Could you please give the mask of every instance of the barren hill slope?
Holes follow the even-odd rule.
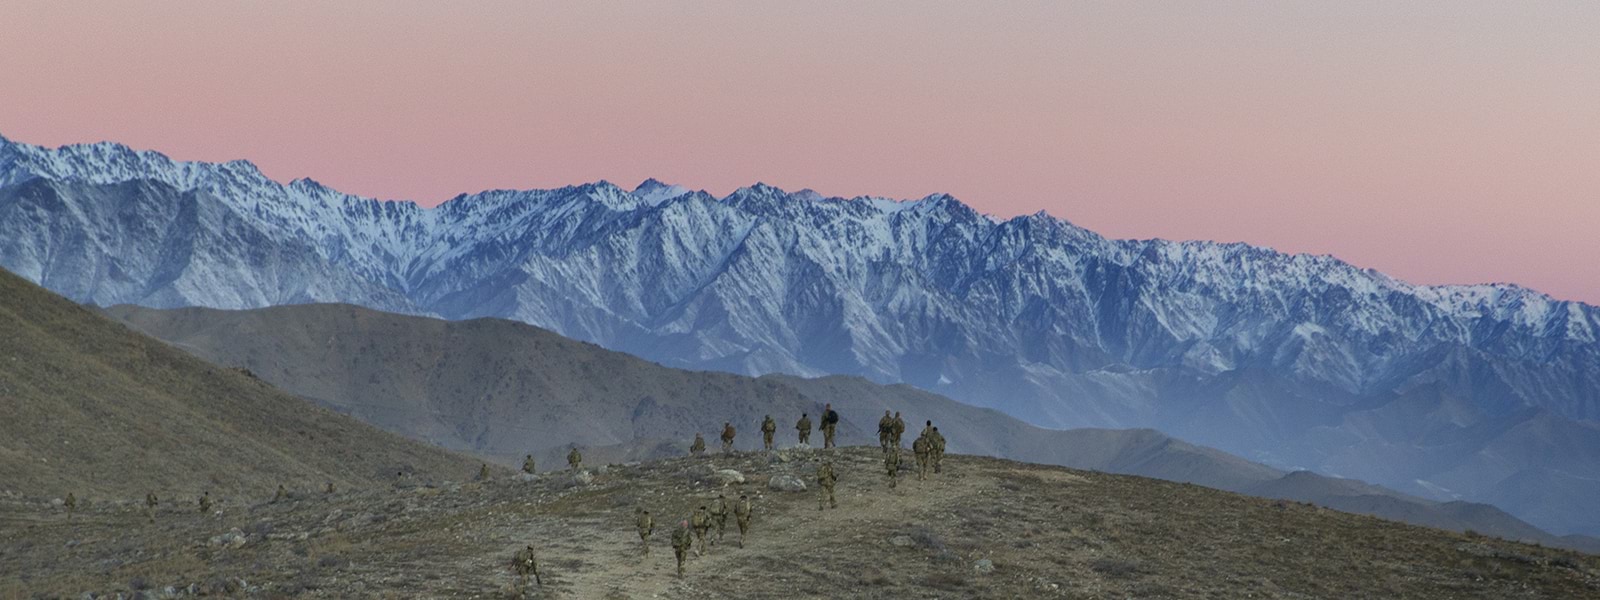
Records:
[[[1600,560],[1593,556],[1396,523],[1294,503],[1246,497],[1200,486],[969,456],[947,456],[944,472],[920,482],[908,471],[895,490],[888,489],[878,448],[796,451],[671,459],[597,469],[587,484],[564,472],[478,482],[379,488],[230,508],[217,515],[201,515],[187,507],[163,511],[151,525],[138,508],[96,505],[70,523],[44,504],[7,506],[42,516],[44,523],[1,531],[13,543],[0,550],[0,596],[128,592],[140,587],[241,597],[511,597],[510,558],[526,543],[538,551],[544,585],[528,597],[553,599],[1026,598],[1262,598],[1559,599],[1600,597]],[[732,519],[723,542],[688,560],[686,578],[675,578],[669,528],[720,493],[753,497],[752,533],[741,549]],[[819,511],[816,493],[770,490],[769,478],[790,474],[809,482],[824,458],[837,466],[839,509]],[[632,524],[639,508],[653,511],[658,525],[645,558]],[[723,485],[712,473],[735,468],[746,482]]]
[[[875,443],[876,422],[886,410],[901,411],[908,420],[907,444],[929,419],[942,427],[953,451],[1161,477],[1224,487],[1251,485],[1277,478],[1281,472],[1214,450],[1190,445],[1149,430],[1048,430],[1030,426],[994,410],[973,407],[905,385],[884,386],[856,377],[837,376],[813,379],[776,375],[759,378],[670,368],[521,323],[496,319],[449,321],[379,312],[349,305],[297,305],[238,311],[191,308],[161,310],[130,306],[111,307],[108,313],[132,326],[221,365],[243,368],[283,388],[390,430],[456,450],[483,454],[513,465],[526,452],[537,452],[549,469],[573,442],[616,460],[681,455],[696,431],[715,449],[722,422],[731,421],[740,432],[735,448],[760,448],[759,422],[768,413],[779,421],[778,440],[786,445],[795,442],[794,423],[803,412],[817,422],[824,403],[841,412],[840,444]]]
[[[544,468],[556,468],[569,443],[582,444],[591,458],[618,461],[681,455],[695,432],[703,432],[714,450],[722,422],[731,421],[740,430],[736,448],[759,448],[759,420],[768,413],[778,420],[780,446],[794,443],[793,423],[802,411],[816,417],[824,403],[832,403],[842,416],[841,443],[875,444],[876,421],[887,410],[904,412],[911,440],[928,419],[941,426],[952,451],[1196,483],[1227,490],[1306,501],[1409,522],[1594,550],[1600,545],[1585,537],[1557,538],[1490,506],[1439,503],[1356,482],[1300,472],[1292,475],[1210,448],[1190,444],[1151,430],[1082,429],[1061,431],[1033,427],[994,410],[973,407],[906,385],[883,386],[858,377],[836,376],[812,379],[772,374],[758,378],[669,368],[518,322],[491,319],[454,322],[385,313],[347,305],[297,305],[238,311],[192,308],[161,310],[122,305],[107,310],[115,318],[221,365],[246,368],[276,385],[395,432],[457,450],[484,454],[514,465],[525,452],[535,452]]]
[[[327,480],[343,486],[388,482],[400,469],[431,477],[456,476],[478,467],[475,461],[390,434],[282,392],[246,374],[213,365],[143,335],[6,272],[0,270],[0,492],[30,496],[62,496],[72,491],[78,498],[142,498],[146,493],[191,498],[208,489],[215,495],[268,493],[282,483],[294,487],[322,486]]]

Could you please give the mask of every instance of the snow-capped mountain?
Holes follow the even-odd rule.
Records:
[[[289,303],[337,302],[458,319],[489,316],[516,319],[674,366],[751,373],[856,374],[881,382],[908,383],[1048,426],[1145,426],[1270,463],[1368,479],[1416,493],[1492,501],[1547,529],[1600,532],[1600,517],[1579,517],[1566,501],[1600,491],[1600,310],[1510,285],[1418,287],[1323,256],[1292,255],[1242,244],[1109,239],[1043,213],[1003,220],[988,218],[946,194],[910,201],[875,198],[829,198],[756,184],[722,198],[649,179],[632,192],[604,182],[550,190],[492,191],[460,196],[434,208],[348,196],[306,179],[279,185],[245,162],[186,163],[108,143],[48,149],[0,140],[0,265],[84,303],[243,308]],[[1528,485],[1543,485],[1549,494],[1528,495]]]

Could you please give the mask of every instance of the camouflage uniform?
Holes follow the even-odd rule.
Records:
[[[525,460],[522,464],[522,472],[529,474],[534,474],[536,471],[536,462],[534,458],[531,454],[525,456]]]
[[[649,538],[653,531],[653,518],[648,511],[640,511],[636,519],[636,526],[643,548],[643,555],[649,556]]]
[[[775,420],[769,415],[765,417],[761,426],[761,430],[763,437],[764,448],[767,450],[772,450],[774,446],[773,440],[777,426]]]
[[[819,488],[819,511],[824,510],[824,500],[830,508],[837,508],[837,504],[834,493],[834,489],[838,478],[834,471],[831,462],[824,462],[818,469],[816,477]]]
[[[930,441],[932,442],[931,457],[935,473],[942,473],[942,459],[945,453],[946,442],[944,437],[939,432],[937,427],[933,427],[930,433]]]
[[[821,428],[824,438],[824,449],[835,447],[835,436],[837,424],[839,420],[838,414],[831,409],[831,404],[827,404],[821,420]]]
[[[753,512],[753,506],[747,495],[742,495],[734,507],[734,512],[739,530],[740,536],[739,545],[740,549],[744,547],[744,540],[749,528],[751,519]]]
[[[722,448],[722,452],[725,454],[731,453],[733,449],[733,444],[736,434],[735,428],[729,422],[725,422],[724,428],[721,434]]]
[[[890,489],[897,487],[897,477],[900,460],[900,454],[898,448],[891,448],[885,453],[884,462],[887,474]]]
[[[700,555],[707,551],[707,542],[706,535],[712,524],[711,518],[706,506],[701,506],[692,513],[691,519],[691,523],[698,546],[696,549],[696,556]]]
[[[677,576],[681,578],[684,573],[684,564],[687,553],[692,546],[693,540],[688,521],[682,521],[677,529],[675,529],[671,539],[677,562]]]
[[[158,500],[155,494],[151,493],[148,493],[146,499],[146,505],[149,520],[152,524],[155,520],[155,515],[158,504]]]
[[[694,440],[691,445],[690,450],[691,455],[703,455],[706,449],[705,442],[701,434],[697,433]]]
[[[330,495],[336,493],[336,491],[334,483],[330,481],[331,482],[327,482],[325,489],[325,493]]]
[[[809,445],[809,438],[813,425],[807,414],[803,414],[800,420],[797,422],[796,427],[798,434],[798,443],[805,444]]]
[[[730,511],[727,500],[723,494],[719,493],[717,499],[713,502],[710,513],[713,519],[717,532],[716,538],[719,543],[724,535],[727,518]]]
[[[926,435],[915,439],[912,445],[917,466],[918,480],[925,480],[926,476],[931,460],[931,442]]]
[[[483,463],[477,476],[477,479],[481,481],[487,481],[490,477],[490,472],[488,467],[486,463]]]
[[[69,492],[64,501],[64,504],[68,519],[70,520],[75,510],[77,503],[74,494]]]
[[[275,503],[279,502],[287,498],[287,494],[286,489],[280,484],[275,494],[273,501]]]
[[[893,420],[889,411],[886,410],[884,415],[878,423],[878,435],[881,449],[886,453],[889,449],[892,437]]]
[[[514,557],[512,566],[514,572],[518,577],[518,594],[525,594],[529,577],[533,578],[536,584],[542,587],[537,560],[532,546],[528,545],[523,549],[518,551]]]
[[[896,449],[900,448],[906,426],[904,421],[901,417],[900,413],[896,412],[891,427],[891,436],[892,446]]]
[[[211,512],[212,502],[209,496],[209,492],[205,492],[198,501],[199,510],[203,514],[208,514]]]
[[[567,461],[571,470],[575,471],[580,468],[582,461],[582,455],[578,448],[574,445],[567,456]]]

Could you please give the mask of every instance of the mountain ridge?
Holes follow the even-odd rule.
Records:
[[[280,387],[393,432],[458,451],[494,457],[513,467],[529,452],[548,468],[560,468],[570,443],[582,445],[588,461],[622,462],[682,456],[695,432],[713,442],[724,421],[738,429],[735,449],[759,450],[758,422],[768,414],[779,420],[778,447],[794,442],[793,422],[801,412],[817,415],[829,403],[842,415],[839,443],[873,445],[876,420],[888,410],[905,414],[909,430],[919,431],[926,420],[942,427],[950,451],[1192,483],[1259,496],[1311,502],[1343,510],[1445,528],[1600,552],[1600,540],[1555,537],[1489,506],[1473,504],[1457,508],[1359,482],[1302,472],[1286,473],[1149,429],[1052,431],[1030,426],[995,410],[973,407],[903,384],[883,386],[852,375],[810,379],[778,374],[753,378],[711,371],[682,371],[574,340],[519,322],[488,318],[458,322],[379,312],[351,305],[294,305],[239,311],[193,308],[159,310],[126,305],[104,309],[109,316],[215,364],[245,369]]]

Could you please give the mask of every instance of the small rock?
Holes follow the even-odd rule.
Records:
[[[803,451],[808,451],[814,449],[807,443],[798,443],[791,447],[792,450]]]
[[[596,469],[596,474],[600,475],[604,475],[608,474],[609,470],[609,465],[603,465],[599,465]]]
[[[806,484],[799,478],[793,475],[785,474],[771,476],[768,483],[769,488],[773,490],[788,492],[804,492],[807,488]]]
[[[523,472],[519,472],[516,477],[518,481],[525,482],[529,482],[536,481],[539,477],[535,474],[527,473]]]
[[[210,538],[209,543],[213,546],[220,546],[232,548],[237,548],[245,545],[247,540],[245,534],[238,528],[234,528],[223,534]]]
[[[974,562],[974,569],[977,573],[984,574],[990,573],[994,571],[994,565],[990,559],[982,559]]]
[[[576,483],[583,485],[588,485],[592,483],[594,479],[594,475],[587,470],[581,470],[573,475],[573,478]]]
[[[900,535],[901,536],[896,536],[890,539],[891,544],[898,547],[910,547],[915,545],[915,541],[910,536]]]
[[[739,471],[731,469],[722,469],[715,472],[713,476],[719,481],[724,484],[741,484],[745,482],[745,477]]]

